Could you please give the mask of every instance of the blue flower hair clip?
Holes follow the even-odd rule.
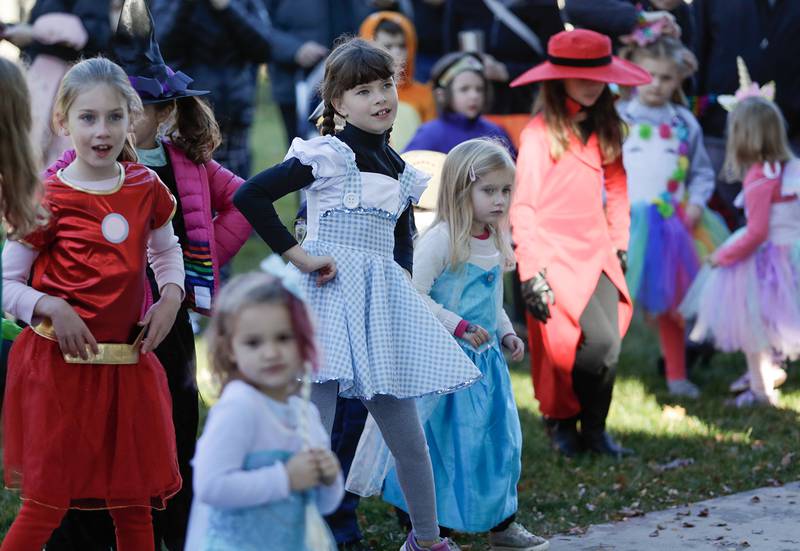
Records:
[[[272,254],[260,263],[259,267],[262,271],[279,279],[284,288],[290,293],[303,302],[307,301],[302,287],[301,282],[302,281],[300,272],[283,261],[279,255]]]

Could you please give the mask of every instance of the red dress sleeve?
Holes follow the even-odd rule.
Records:
[[[167,187],[154,172],[152,174],[154,189],[153,213],[151,220],[151,230],[160,228],[172,220],[177,208],[177,203],[174,197]]]
[[[49,184],[52,178],[56,178],[55,174],[49,178],[44,184],[45,193],[42,201],[42,205],[47,214],[48,218],[43,224],[38,226],[23,238],[19,241],[34,250],[41,251],[47,248],[52,243],[56,236],[57,224],[59,213],[58,202]]]

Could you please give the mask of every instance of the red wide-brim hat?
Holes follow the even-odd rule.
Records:
[[[636,86],[649,83],[651,79],[650,73],[635,64],[612,55],[612,47],[610,38],[602,34],[584,29],[578,29],[571,31],[563,31],[552,36],[548,43],[548,60],[530,69],[511,82],[509,86],[514,87],[540,81],[572,78],[619,84],[625,86]]]

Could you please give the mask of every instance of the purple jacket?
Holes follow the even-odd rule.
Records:
[[[244,180],[212,160],[203,164],[196,164],[189,160],[181,149],[168,142],[164,142],[175,176],[187,234],[187,247],[183,252],[186,275],[185,288],[187,305],[205,316],[210,314],[212,300],[220,286],[219,268],[231,260],[252,233],[251,226],[233,204],[233,195]],[[47,169],[47,176],[69,165],[76,157],[74,150],[67,150],[57,162]],[[153,297],[149,296],[145,307],[149,307]]]
[[[512,155],[516,153],[506,132],[500,127],[482,117],[470,119],[460,113],[446,112],[435,119],[422,124],[417,130],[415,135],[407,145],[404,151],[421,150],[429,150],[438,151],[446,154],[457,145],[470,139],[484,137],[493,137],[501,140]]]

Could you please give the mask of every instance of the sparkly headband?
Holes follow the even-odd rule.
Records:
[[[302,302],[306,302],[305,294],[301,286],[301,276],[299,271],[284,263],[278,254],[272,254],[261,262],[259,266],[262,271],[278,279],[286,290]]]
[[[437,81],[437,85],[440,87],[447,87],[458,74],[467,71],[475,71],[483,74],[484,68],[483,63],[471,55],[465,55],[448,68]]]

